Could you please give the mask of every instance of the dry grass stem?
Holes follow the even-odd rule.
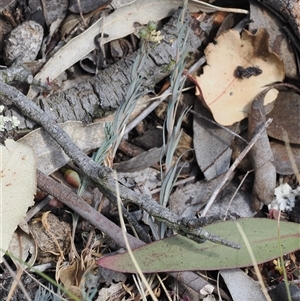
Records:
[[[137,271],[145,286],[149,292],[153,300],[158,301],[158,300],[154,294],[149,284],[141,270],[134,256],[129,242],[126,234],[127,234],[122,212],[121,207],[121,201],[119,187],[117,180],[116,183],[116,192],[118,203],[118,209],[120,221],[121,226],[124,240],[125,242],[126,248]],[[117,175],[115,171],[114,173],[114,177],[117,178]]]
[[[252,249],[248,239],[246,235],[238,221],[237,220],[236,225],[244,241],[245,245],[247,249],[253,265],[259,282],[263,293],[267,301],[272,301],[269,295],[266,287],[264,283],[263,278],[258,267],[258,265],[255,257],[252,251]]]

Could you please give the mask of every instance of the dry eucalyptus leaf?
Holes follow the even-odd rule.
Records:
[[[149,149],[157,147],[158,148],[162,146],[163,144],[163,130],[160,128],[153,128],[155,129],[150,129],[146,131],[143,135],[132,139],[132,142],[137,145],[145,149],[149,150]]]
[[[96,301],[101,301],[112,300],[121,292],[126,292],[122,283],[121,282],[115,283],[113,282],[108,285],[110,286],[106,288],[105,286],[101,288],[101,289],[98,294]],[[124,300],[123,298],[122,300]]]
[[[62,40],[66,40],[66,37],[70,35],[70,34],[82,21],[80,15],[71,14],[67,16],[63,22],[63,23],[60,30],[60,37]]]
[[[201,181],[178,188],[170,197],[170,210],[183,217],[194,217],[196,213],[204,207],[223,177],[222,175],[210,181]],[[209,211],[207,216],[224,215],[229,211],[239,215],[241,217],[251,217],[256,213],[251,210],[251,197],[246,191],[239,190],[233,199],[231,200],[237,190],[238,182],[229,178],[230,182],[219,194]]]
[[[62,21],[65,17],[67,12],[68,5],[68,1],[66,0],[52,0],[50,1],[43,1],[43,12],[47,26],[49,26],[54,22],[58,20]]]
[[[247,117],[250,110],[251,103],[257,94],[261,92],[264,86],[277,81],[282,81],[284,77],[284,66],[281,60],[275,53],[269,52],[269,48],[268,44],[269,38],[268,33],[261,27],[254,35],[247,31],[243,31],[241,36],[237,31],[233,30],[226,31],[217,38],[215,42],[208,45],[205,51],[207,64],[204,68],[204,73],[196,78],[202,90],[204,101],[211,111],[216,121],[224,125],[230,125]],[[269,91],[265,98],[265,105],[272,102],[276,98],[278,91],[273,89]],[[196,94],[199,95],[199,90]]]
[[[33,198],[36,191],[36,167],[34,153],[31,147],[20,144],[8,138],[5,146],[0,146],[1,166],[0,164],[1,185],[0,189],[1,193],[0,225],[1,241],[0,248],[2,252],[7,250],[8,246],[13,234],[19,223],[25,215],[29,206],[33,205]],[[2,262],[1,257],[0,262]]]
[[[123,282],[124,284],[127,279],[127,277],[125,274],[108,269],[104,268],[101,268],[99,271],[99,277],[100,275],[99,281],[100,283],[104,283],[108,286],[109,286],[113,283],[120,283]]]
[[[65,154],[61,148],[47,132],[43,129],[39,128],[28,134],[19,140],[22,144],[34,147],[38,145],[39,146],[34,148],[37,162],[37,168],[45,174],[50,174],[62,167],[70,161],[69,157]],[[105,137],[103,129],[104,122],[97,122],[86,126],[83,123],[75,121],[69,121],[60,125],[63,129],[82,150],[87,151],[97,148],[104,141]]]
[[[62,282],[65,288],[77,297],[81,299],[82,297],[81,289],[76,285],[80,282],[83,273],[82,269],[82,265],[79,260],[74,260],[72,263],[66,266],[61,267],[57,273],[60,281]]]
[[[220,274],[225,282],[233,301],[243,300],[244,301],[250,301],[254,300],[259,301],[265,301],[266,299],[258,282],[255,281],[243,271],[240,269],[227,269],[223,270],[220,270]]]
[[[113,1],[109,0],[89,0],[81,1],[80,4],[80,8],[79,8],[77,0],[69,0],[69,11],[71,11],[73,13],[79,14],[80,12],[84,14],[90,13],[91,12],[102,7],[104,7],[108,5]]]
[[[92,289],[98,286],[100,276],[98,270],[97,262],[93,259],[88,256],[84,257],[84,255],[82,258],[73,260],[73,262],[68,265],[65,265],[60,268],[57,273],[57,277],[62,283],[67,290],[71,292],[82,300],[84,299],[82,296],[82,291]],[[121,274],[119,273],[113,272],[116,274]]]
[[[144,194],[152,195],[151,194],[151,190],[155,189],[158,185],[159,180],[158,177],[158,171],[152,168],[146,168],[146,169],[136,172],[119,172],[118,175],[118,181],[124,185]]]
[[[148,151],[143,152],[140,154],[134,157],[129,160],[118,163],[113,164],[113,169],[117,171],[118,172],[134,172],[138,171],[143,170],[159,162],[160,155],[163,149],[159,148],[153,148]]]
[[[133,3],[134,2],[138,1],[136,0],[112,0],[111,5],[114,9],[120,8],[120,7],[128,5]]]
[[[279,93],[274,105],[274,109],[267,115],[267,118],[271,118],[274,120],[267,129],[268,135],[278,140],[284,141],[283,136],[283,131],[287,131],[289,142],[291,143],[300,145],[300,95],[290,91],[285,91]]]
[[[207,181],[211,180],[224,173],[229,169],[232,151],[230,147],[232,140],[234,136],[230,133],[219,127],[196,115],[194,118],[193,126],[194,136],[194,146],[197,162],[202,172],[203,172]],[[205,117],[211,119],[212,117],[210,112],[199,102],[195,104],[195,111]]]
[[[34,265],[36,259],[37,253],[37,247],[34,240],[31,235],[30,235],[19,229],[13,234],[13,235],[8,248],[9,253],[13,255],[12,259],[14,262],[16,266],[20,266],[24,269],[28,268],[28,264],[32,266]],[[18,259],[18,260],[14,259],[14,257]],[[22,263],[25,262],[26,262],[26,264]],[[22,262],[21,264],[20,259]]]
[[[276,170],[277,173],[283,175],[290,175],[295,173],[295,171],[292,166],[290,157],[289,157],[287,148],[285,144],[284,143],[280,141],[275,140],[270,142],[270,143],[274,158],[274,163]],[[293,156],[293,160],[299,172],[300,170],[300,145],[290,144],[290,146]]]

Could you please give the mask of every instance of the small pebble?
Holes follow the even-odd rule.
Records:
[[[31,62],[35,60],[37,56],[40,49],[43,38],[43,30],[42,26],[37,23],[33,21],[27,21],[12,30],[8,36],[5,42],[4,53],[4,60],[9,67],[14,61],[18,60],[18,64],[25,62]]]

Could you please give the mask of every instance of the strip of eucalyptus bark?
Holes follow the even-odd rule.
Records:
[[[299,1],[297,0],[256,0],[259,2],[263,5],[270,9],[278,15],[283,20],[287,22],[291,27],[298,39],[299,41],[300,39],[300,16]]]
[[[92,180],[108,200],[117,206],[117,197],[115,193],[115,182],[109,169],[103,166],[98,165],[79,148],[54,120],[50,117],[34,103],[23,94],[15,88],[4,83],[0,82],[0,96],[8,99],[14,105],[25,115],[39,123],[61,147],[65,152],[81,170],[84,174]],[[186,225],[182,223],[182,218],[168,209],[161,206],[149,196],[139,194],[131,190],[124,186],[120,185],[120,193],[121,199],[138,205],[145,210],[151,215],[157,219],[163,222],[169,227],[178,232],[189,237],[198,242],[202,239],[207,240],[230,247],[240,249],[240,245],[226,240],[216,235],[212,234],[201,228],[191,229]]]
[[[268,135],[266,129],[265,129],[260,137],[249,153],[249,155],[254,171],[254,181],[253,185],[251,206],[253,210],[258,211],[263,204],[269,205],[273,199],[276,185],[276,169],[273,162],[274,158],[271,148]],[[258,130],[266,121],[264,106],[264,100],[266,93],[270,90],[267,88],[254,99],[251,106],[251,111],[248,118],[248,140],[252,140]]]

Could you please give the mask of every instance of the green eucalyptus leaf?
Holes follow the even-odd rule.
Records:
[[[215,270],[250,266],[253,265],[247,249],[239,231],[236,225],[236,221],[227,221],[217,223],[204,227],[208,232],[218,235],[223,238],[240,244],[242,249],[238,250],[207,241],[203,244],[199,244],[185,237],[178,235],[148,244],[134,250],[133,253],[141,269],[145,273],[165,272],[195,270]],[[258,264],[271,260],[280,256],[280,249],[279,245],[281,245],[283,254],[289,253],[300,249],[300,225],[295,223],[281,221],[278,229],[278,221],[264,218],[243,218],[238,220],[250,244],[255,257]],[[103,267],[113,270],[128,273],[135,273],[136,271],[128,252],[99,259],[98,264]]]

